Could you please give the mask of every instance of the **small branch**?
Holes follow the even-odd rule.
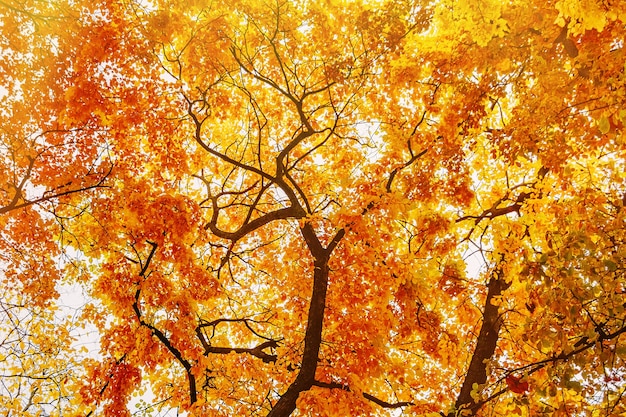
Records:
[[[494,203],[491,208],[485,210],[479,215],[468,215],[461,217],[456,220],[457,223],[463,221],[473,219],[476,225],[485,219],[491,219],[514,212],[518,214],[524,203],[535,194],[533,191],[520,193],[514,200],[509,200],[507,190],[507,194]],[[514,186],[511,190],[526,186],[532,189],[537,185],[537,182],[543,180],[549,171],[549,169],[545,167],[541,167],[537,174],[537,180],[530,183],[524,183]],[[509,201],[514,203],[504,207],[498,207],[502,202]],[[508,185],[508,176],[507,178],[507,187]],[[539,193],[538,197],[540,198],[541,194]]]
[[[223,153],[212,148],[202,140],[202,129],[205,119],[200,119],[193,110],[194,102],[187,97],[183,95],[183,98],[188,102],[188,108],[187,112],[194,122],[195,127],[194,140],[208,153],[236,167],[256,174],[273,182],[276,181],[274,177],[260,169],[243,163],[236,160]]]
[[[183,357],[182,353],[175,347],[164,333],[153,325],[143,320],[141,311],[139,305],[139,300],[141,293],[141,288],[138,288],[135,293],[134,299],[132,307],[135,314],[140,325],[149,329],[153,335],[157,337],[157,338],[184,368],[186,372],[189,385],[190,401],[191,405],[197,401],[197,394],[195,377],[191,371],[192,367],[191,363]],[[158,246],[155,242],[147,241],[153,247],[139,275],[143,277],[148,268]]]
[[[476,224],[485,219],[492,219],[514,212],[518,214],[523,204],[532,194],[530,193],[520,193],[516,198],[511,205],[503,207],[498,207],[499,204],[506,200],[504,198],[497,201],[492,207],[488,209],[483,211],[480,215],[469,215],[461,217],[456,220],[457,223],[466,220],[470,219],[474,219]]]
[[[157,243],[146,240],[146,242],[152,246],[151,252],[150,253],[144,265],[143,265],[139,275],[140,276],[144,278],[150,263],[156,251],[158,246]]]
[[[215,328],[218,324],[223,323],[243,323],[246,327],[251,332],[256,336],[267,341],[275,340],[262,335],[252,328],[251,323],[255,323],[268,322],[255,320],[248,318],[220,318],[210,322],[202,321],[198,326],[198,330],[207,327],[211,327]]]
[[[428,149],[424,149],[424,150],[414,155],[406,162],[400,167],[394,169],[390,174],[385,187],[386,190],[389,194],[391,191],[392,184],[397,174],[402,170],[410,166],[422,156],[427,153]]]
[[[578,341],[574,346],[576,348],[567,353],[562,352],[558,354],[553,354],[550,358],[536,362],[510,370],[507,374],[516,373],[524,373],[530,375],[544,368],[549,365],[559,362],[565,362],[567,361],[576,355],[596,346],[603,341],[614,339],[623,334],[626,333],[626,326],[623,326],[611,333],[602,335],[599,334],[597,338],[592,340],[585,338]],[[478,408],[490,402],[501,395],[509,391],[509,388],[503,388],[495,392],[488,397],[483,399],[477,404]]]
[[[212,233],[218,237],[235,242],[242,238],[246,235],[268,224],[273,221],[292,218],[296,219],[304,217],[305,213],[300,207],[291,206],[270,212],[242,225],[236,231],[232,232],[225,231],[217,227],[217,217],[215,208],[213,218],[205,226],[206,229],[210,229]]]
[[[22,189],[26,181],[29,177],[34,163],[34,159],[31,159],[27,173],[20,184],[17,188],[16,194],[11,202],[7,205],[3,207],[0,207],[0,214],[4,214],[10,211],[19,209],[59,198],[64,196],[86,191],[95,188],[108,188],[108,186],[103,185],[104,182],[112,172],[113,166],[112,164],[109,170],[96,184],[76,189],[69,190],[55,194],[45,196],[32,200],[26,200],[20,204],[16,204],[22,196]]]
[[[30,394],[29,398],[22,410],[23,413],[27,411],[33,404],[33,399],[37,392],[39,388],[40,387],[35,386],[32,390]]]
[[[329,256],[339,243],[345,235],[345,229],[343,228],[339,229],[327,247],[326,250]]]
[[[277,361],[277,355],[265,353],[263,349],[278,347],[278,341],[272,340],[264,342],[253,348],[243,348],[225,347],[205,346],[204,356],[208,356],[208,354],[228,354],[232,352],[237,353],[245,353],[256,357],[267,363],[272,363]]]
[[[277,356],[264,352],[264,349],[278,347],[279,340],[270,339],[262,336],[252,329],[249,323],[249,319],[232,319],[222,318],[209,322],[202,323],[196,327],[195,331],[204,349],[204,355],[212,354],[227,354],[232,352],[249,354],[263,360],[266,363],[274,362],[277,360]],[[259,337],[264,339],[266,341],[255,347],[251,348],[220,347],[212,346],[204,333],[202,329],[206,327],[214,327],[221,323],[244,323],[247,328],[254,334]]]
[[[610,334],[603,331],[601,333],[596,330],[598,333],[598,337],[594,339],[588,339],[584,338],[578,341],[574,346],[576,348],[567,353],[563,352],[557,354],[553,354],[550,358],[527,365],[526,365],[515,370],[516,371],[524,371],[530,368],[529,375],[550,364],[560,361],[566,361],[576,355],[596,346],[604,341],[610,340],[614,339],[623,334],[626,333],[626,324]]]
[[[408,167],[424,155],[428,150],[428,148],[422,151],[415,155],[411,145],[411,139],[416,133],[419,127],[421,126],[425,119],[426,113],[428,112],[424,111],[420,120],[416,124],[412,132],[407,140],[407,147],[411,156],[411,158],[401,166],[392,170],[387,181],[385,188],[388,193],[392,192],[391,191],[392,184],[397,174],[402,170]]]
[[[414,403],[407,401],[403,401],[394,403],[390,403],[380,399],[370,394],[363,392],[362,394],[364,398],[384,408],[390,409],[394,409],[414,405]],[[331,389],[340,389],[348,392],[352,392],[349,386],[344,384],[329,382],[323,382],[315,380],[313,384],[315,386]]]

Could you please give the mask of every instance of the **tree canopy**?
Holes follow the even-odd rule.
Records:
[[[626,414],[626,56],[625,49],[626,1],[448,0],[228,0],[0,0],[0,281],[0,411],[5,417],[170,415],[209,416],[616,416]],[[80,292],[80,305],[68,306],[67,288]]]

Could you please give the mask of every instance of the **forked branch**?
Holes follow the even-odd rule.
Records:
[[[136,290],[132,307],[136,317],[140,325],[149,329],[154,337],[155,336],[184,368],[186,372],[189,386],[190,403],[192,404],[197,401],[196,379],[192,372],[192,367],[191,362],[184,358],[182,352],[175,347],[169,339],[167,335],[153,325],[144,320],[142,314],[140,307],[140,301],[141,289],[140,287]],[[152,259],[158,247],[156,243],[148,241],[152,248],[150,253],[139,275],[139,276],[144,277]]]

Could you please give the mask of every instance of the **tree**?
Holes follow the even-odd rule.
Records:
[[[3,61],[2,194],[0,214],[4,295],[1,352],[3,413],[7,415],[119,415],[182,412],[192,415],[330,415],[620,415],[625,412],[626,255],[625,78],[623,29],[626,4],[582,1],[528,2],[357,2],[161,1],[20,2],[1,0]],[[83,286],[87,301],[76,315],[59,306],[58,290],[67,284]],[[100,336],[99,352],[77,352],[78,327],[95,325]]]

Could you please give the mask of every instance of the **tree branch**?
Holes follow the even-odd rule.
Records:
[[[392,184],[394,180],[396,175],[402,170],[413,164],[416,161],[428,151],[428,148],[414,155],[406,162],[400,167],[393,170],[390,174],[387,182],[385,188],[388,193],[392,192],[391,191]]]
[[[270,339],[262,336],[252,329],[246,318],[240,319],[231,319],[223,318],[208,322],[202,323],[196,327],[195,332],[204,349],[204,355],[207,356],[212,353],[217,354],[227,354],[232,352],[249,354],[263,360],[266,363],[275,362],[277,359],[277,355],[274,355],[264,352],[264,349],[278,347],[279,340]],[[204,327],[215,327],[220,323],[244,323],[247,328],[257,336],[266,340],[258,346],[251,348],[217,347],[212,346],[202,330]]]
[[[392,403],[387,402],[365,392],[362,393],[364,398],[384,408],[390,409],[394,409],[413,405],[415,404],[409,401],[404,401]],[[331,389],[340,389],[348,392],[352,392],[349,386],[344,384],[329,382],[323,382],[315,380],[313,384],[315,386]]]
[[[140,325],[149,329],[153,335],[157,337],[159,340],[183,367],[186,371],[189,387],[190,403],[192,404],[197,401],[197,394],[195,377],[191,371],[192,367],[191,363],[183,357],[182,353],[175,347],[163,332],[151,324],[143,320],[141,311],[139,305],[139,300],[141,292],[141,288],[138,288],[135,293],[134,299],[132,307],[135,314]],[[156,243],[151,242],[147,242],[152,245],[152,250],[146,262],[141,271],[140,276],[144,276],[145,273],[158,246]]]
[[[213,234],[221,238],[233,241],[233,242],[237,241],[246,235],[260,228],[273,221],[278,220],[292,218],[296,219],[304,217],[306,213],[299,207],[289,206],[291,207],[282,208],[268,213],[240,226],[235,232],[229,232],[219,229],[217,225],[218,210],[214,208],[213,217],[205,226],[205,229],[210,229]]]
[[[506,195],[494,203],[491,208],[484,210],[480,215],[468,215],[461,217],[456,220],[457,223],[465,220],[474,219],[476,225],[485,219],[492,219],[504,215],[515,212],[519,214],[519,211],[522,207],[525,201],[535,195],[534,191],[520,193],[514,200],[508,198],[508,190]],[[541,167],[538,171],[537,176],[537,180],[530,183],[525,183],[519,184],[511,188],[511,191],[523,186],[527,186],[534,189],[538,181],[542,181],[549,171],[549,169],[545,167]],[[504,207],[498,207],[502,202],[509,201],[513,203]],[[538,198],[541,198],[541,193],[538,193]]]
[[[258,358],[267,363],[274,363],[277,359],[277,355],[264,352],[264,349],[278,347],[278,341],[273,340],[264,342],[253,348],[241,348],[227,347],[205,346],[204,356],[208,356],[208,354],[227,354],[232,352],[249,354]]]
[[[481,386],[485,384],[487,379],[487,363],[493,355],[496,348],[501,321],[498,306],[492,303],[511,285],[504,280],[501,263],[505,261],[502,259],[492,272],[488,285],[487,284],[488,292],[484,303],[483,314],[483,321],[472,357],[460,392],[457,398],[455,405],[455,410],[466,409],[471,411],[471,415],[475,414],[484,403],[475,400],[471,395],[475,385]],[[448,416],[452,417],[453,413]]]
[[[623,326],[613,332],[608,334],[598,334],[598,337],[592,340],[585,338],[581,339],[573,346],[576,348],[567,353],[563,352],[557,354],[555,353],[549,358],[510,370],[508,374],[521,372],[530,375],[544,368],[549,365],[559,362],[565,362],[567,361],[576,355],[596,346],[603,341],[614,339],[623,334],[626,333],[626,326]],[[486,398],[483,399],[477,404],[479,408],[510,390],[508,388],[504,388],[495,392]],[[623,320],[626,321],[626,316]]]
[[[16,187],[16,193],[10,203],[4,207],[0,207],[0,214],[4,214],[10,211],[19,209],[44,202],[60,198],[64,196],[86,191],[95,188],[108,188],[108,186],[103,185],[104,182],[112,172],[113,164],[110,167],[108,171],[96,184],[76,189],[69,190],[54,194],[37,198],[33,200],[26,200],[22,203],[18,204],[19,199],[23,197],[22,190],[32,171],[35,159],[33,158],[29,158],[29,166],[26,173],[19,186]]]
[[[300,368],[296,378],[269,413],[267,417],[288,417],[296,409],[296,402],[301,392],[309,390],[314,383],[319,356],[319,352],[322,340],[323,324],[329,273],[330,269],[328,263],[332,252],[344,235],[343,228],[337,233],[327,248],[323,247],[310,223],[307,222],[300,230],[314,259],[314,269],[313,286],[304,341],[304,349]]]
[[[480,215],[468,215],[461,217],[456,220],[457,223],[466,220],[470,219],[474,219],[476,224],[480,223],[484,219],[491,219],[514,212],[519,214],[519,210],[521,209],[522,205],[531,195],[531,193],[521,193],[513,200],[513,204],[503,207],[498,207],[499,204],[506,200],[504,198],[497,201],[492,207],[488,209],[483,211]]]

